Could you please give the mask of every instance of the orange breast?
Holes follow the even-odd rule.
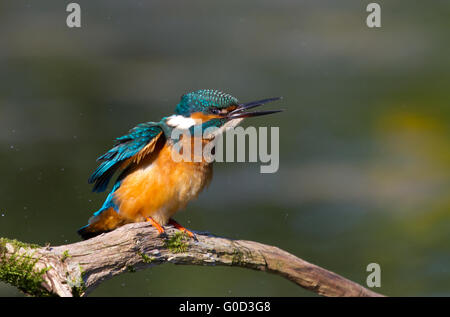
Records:
[[[205,162],[176,162],[172,159],[171,146],[166,144],[159,152],[156,158],[143,159],[137,168],[122,181],[121,186],[115,191],[115,201],[119,208],[119,214],[129,221],[142,221],[147,217],[153,217],[160,225],[165,225],[172,216],[179,210],[185,207],[188,202],[196,197],[209,182],[212,175],[212,166]]]

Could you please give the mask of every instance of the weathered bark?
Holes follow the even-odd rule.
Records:
[[[0,249],[0,278],[15,285],[27,293],[34,295],[85,296],[102,282],[124,272],[144,269],[154,265],[168,263],[192,265],[217,265],[236,266],[275,273],[288,279],[302,287],[324,296],[382,296],[334,273],[307,262],[276,247],[250,241],[226,239],[203,233],[197,233],[198,242],[172,227],[166,227],[167,237],[159,237],[157,231],[147,223],[134,223],[119,228],[113,231],[85,241],[61,246],[34,247],[15,241],[3,239]],[[32,264],[32,274],[28,273],[21,276],[15,276],[20,268],[10,269],[14,265],[18,265],[26,260]],[[33,277],[35,283],[26,283],[28,277]],[[7,267],[11,271],[9,275],[3,270]]]

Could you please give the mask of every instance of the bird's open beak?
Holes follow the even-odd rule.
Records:
[[[265,104],[266,103],[282,99],[282,97],[274,97],[276,98],[271,98],[250,102],[245,104],[241,104],[234,110],[228,113],[227,116],[228,119],[234,119],[252,117],[266,115],[279,112],[283,111],[281,110],[257,111],[253,112],[245,112],[248,110]]]

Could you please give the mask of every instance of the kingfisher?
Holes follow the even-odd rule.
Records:
[[[184,209],[188,202],[196,198],[212,179],[213,162],[202,157],[196,160],[173,160],[173,152],[179,142],[187,146],[193,145],[194,138],[201,138],[200,142],[204,147],[225,131],[236,126],[245,118],[271,114],[282,110],[258,111],[248,111],[248,110],[279,99],[280,97],[265,99],[242,104],[232,95],[216,90],[204,89],[182,95],[174,114],[163,118],[158,122],[147,122],[139,124],[130,130],[127,134],[117,138],[114,146],[98,158],[99,165],[89,178],[88,183],[93,184],[93,192],[102,192],[106,190],[110,181],[114,174],[118,175],[109,194],[100,209],[88,220],[88,224],[77,231],[83,239],[88,239],[128,223],[148,221],[157,229],[160,235],[164,235],[164,226],[169,224],[195,238],[193,233],[176,222],[173,217],[177,211]],[[190,136],[173,137],[173,129],[188,130],[195,128],[204,130],[211,127],[216,128],[215,133]]]

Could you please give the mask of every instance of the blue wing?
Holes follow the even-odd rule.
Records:
[[[90,184],[94,183],[93,192],[101,192],[106,189],[111,178],[118,169],[126,167],[127,166],[121,166],[128,160],[137,154],[151,142],[156,140],[159,136],[163,135],[162,131],[163,131],[159,124],[154,122],[146,122],[138,125],[129,131],[129,133],[116,139],[116,143],[113,148],[98,158],[97,160],[102,162],[90,177],[88,181]]]

